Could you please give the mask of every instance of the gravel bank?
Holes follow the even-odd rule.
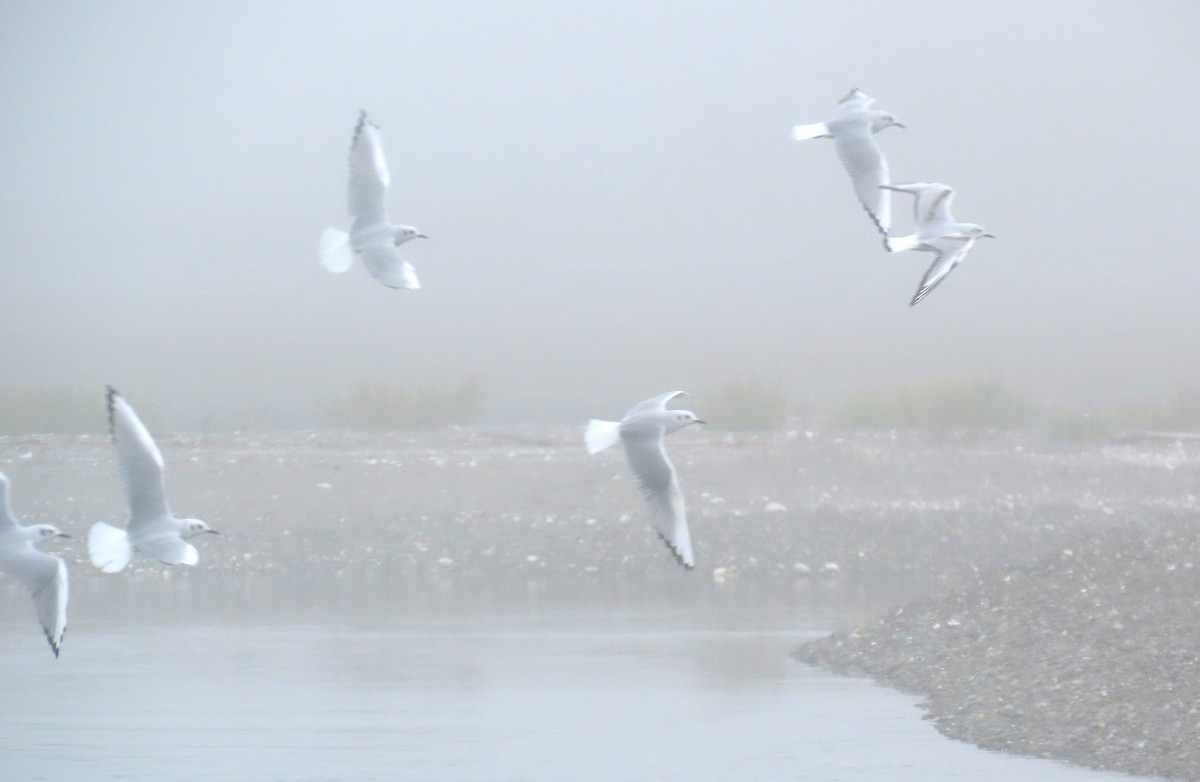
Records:
[[[929,715],[944,734],[989,748],[1065,760],[1098,768],[1192,780],[1200,779],[1200,530],[1194,514],[1167,513],[1142,522],[1115,522],[1093,530],[1028,566],[987,572],[970,584],[895,610],[853,630],[804,645],[796,657],[850,675],[866,675],[898,689],[926,696]]]

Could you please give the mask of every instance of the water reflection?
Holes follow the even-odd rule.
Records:
[[[912,699],[862,681],[832,677],[789,660],[788,654],[801,640],[861,619],[904,595],[855,585],[717,584],[673,575],[655,581],[502,579],[483,590],[459,583],[421,584],[394,579],[208,578],[79,579],[77,624],[61,661],[44,654],[8,604],[0,618],[0,663],[9,674],[0,690],[0,779],[73,779],[505,780],[751,779],[848,780],[1100,780],[1120,777],[988,753],[941,738],[921,719]]]

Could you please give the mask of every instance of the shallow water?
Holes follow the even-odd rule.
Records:
[[[180,583],[136,583],[104,613],[98,599],[113,600],[108,581],[81,583],[79,601],[93,619],[73,625],[61,660],[54,661],[8,590],[0,617],[0,778],[8,780],[235,780],[956,780],[1114,780],[1126,777],[993,753],[943,738],[923,719],[914,699],[860,680],[836,677],[795,662],[788,655],[800,642],[868,615],[888,597],[835,586],[765,591],[675,581],[643,585],[615,597],[602,583],[572,595],[554,585],[534,584],[471,599],[444,592],[379,602],[366,599],[361,586],[332,585],[315,591],[338,597],[285,611],[247,609],[236,622],[213,618],[228,611],[228,597],[188,584],[201,595],[179,602]]]

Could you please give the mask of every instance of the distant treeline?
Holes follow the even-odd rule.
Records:
[[[1184,387],[1161,400],[1132,402],[1089,410],[1040,406],[993,377],[942,380],[857,391],[825,405],[798,402],[783,383],[739,378],[714,387],[699,387],[684,406],[695,411],[715,429],[771,431],[786,427],[966,431],[1037,429],[1052,439],[1068,441],[1102,438],[1135,431],[1200,432],[1200,391]],[[194,411],[190,417],[166,416],[167,425],[186,431],[229,431],[239,429],[304,429],[318,427],[373,431],[387,431],[473,424],[483,415],[486,398],[485,383],[475,376],[452,384],[415,386],[364,379],[297,409],[256,408],[239,414],[214,410]],[[39,434],[103,434],[107,430],[102,391],[57,388],[41,390],[0,389],[0,436]],[[152,396],[134,399],[137,408],[152,428],[164,418],[155,413],[164,407]]]

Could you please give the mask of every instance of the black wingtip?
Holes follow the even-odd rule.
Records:
[[[657,533],[660,539],[674,558],[685,570],[690,571],[694,570],[694,565],[686,562],[681,555],[666,536],[661,533]]]
[[[114,409],[115,403],[115,399],[120,396],[119,392],[110,385],[106,385],[106,407],[110,434],[115,435],[115,413]]]

